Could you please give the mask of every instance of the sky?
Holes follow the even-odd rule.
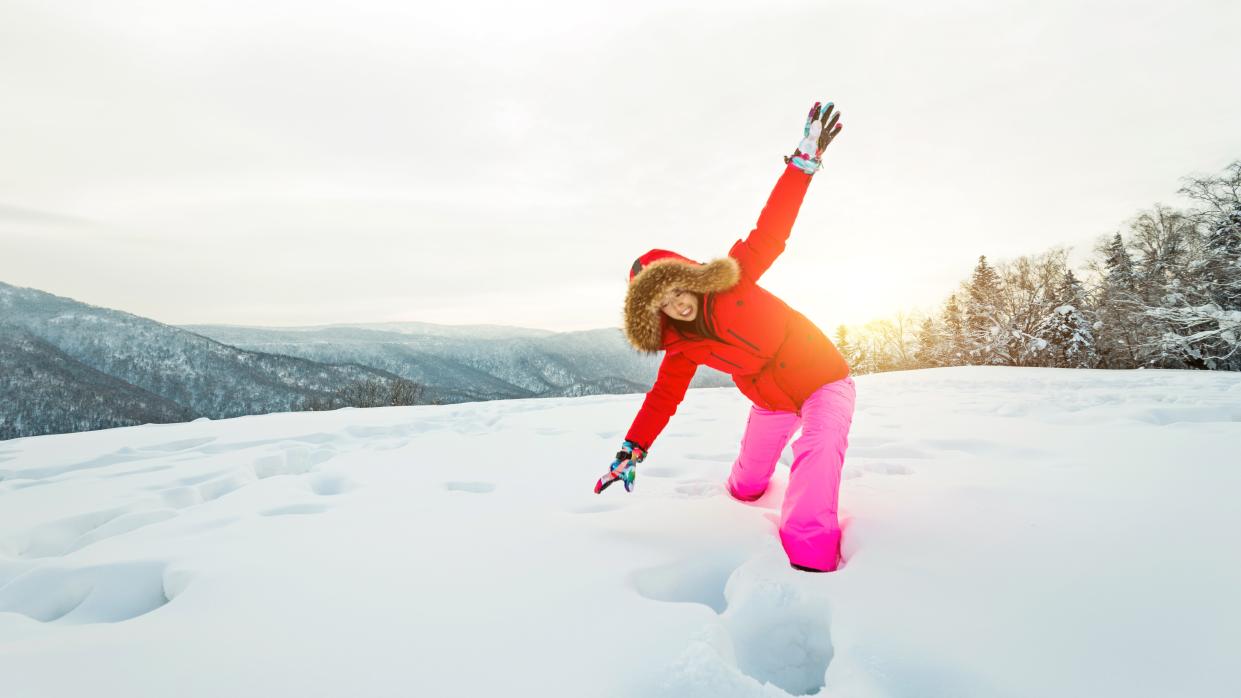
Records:
[[[1080,262],[1096,242],[1154,203],[1184,204],[1176,192],[1185,175],[1214,173],[1241,156],[1240,52],[1241,4],[1231,0],[1170,2],[1114,1],[738,2],[550,0],[435,3],[400,1],[4,0],[0,19],[0,280],[176,324],[219,323],[277,326],[390,321],[505,324],[565,331],[619,326],[629,265],[648,248],[671,249],[701,261],[721,256],[753,227],[815,100],[836,102],[844,128],[812,182],[786,251],[761,284],[825,329],[906,311],[935,310],[985,253],[994,262],[1066,245]]]

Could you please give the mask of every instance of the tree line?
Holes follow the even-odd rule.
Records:
[[[316,411],[334,410],[344,407],[362,408],[396,406],[407,406],[427,404],[425,400],[426,388],[424,384],[401,378],[382,380],[372,378],[347,384],[334,393],[307,397],[293,410]],[[439,404],[437,400],[430,404]]]
[[[969,278],[931,316],[903,313],[856,328],[837,327],[836,343],[856,373],[962,365],[991,365],[1084,368],[1161,368],[1241,370],[1241,160],[1236,160],[1219,175],[1185,178],[1179,192],[1191,202],[1183,209],[1158,204],[1139,213],[1120,231],[1098,242],[1084,271],[1070,269],[1067,249],[1057,248],[994,265],[981,255]]]

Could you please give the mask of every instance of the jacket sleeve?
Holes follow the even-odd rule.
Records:
[[[798,213],[812,176],[789,163],[777,182],[753,229],[745,240],[738,240],[729,251],[729,255],[738,261],[743,276],[753,282],[757,281],[783,251]]]
[[[654,441],[675,413],[687,390],[696,372],[697,364],[680,352],[666,353],[661,363],[655,383],[648,393],[625,438],[634,442],[649,450]]]

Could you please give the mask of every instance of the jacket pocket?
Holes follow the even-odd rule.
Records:
[[[759,346],[748,340],[740,335],[731,328],[727,328],[727,332],[737,339],[744,343],[757,352],[762,352]]]
[[[710,355],[714,357],[721,362],[737,368],[742,370],[744,367],[719,355],[714,352],[711,352]]]

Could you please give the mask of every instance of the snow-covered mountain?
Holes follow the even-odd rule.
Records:
[[[349,386],[366,380],[389,384],[401,377],[426,387],[421,401],[440,404],[531,397],[560,397],[645,392],[654,380],[660,359],[631,350],[618,329],[558,333],[535,329],[489,325],[445,326],[409,322],[291,328],[264,328],[212,325],[174,326],[35,290],[0,284],[0,438],[209,417],[217,418],[301,409],[308,401],[327,399]],[[702,366],[693,387],[731,386],[729,376]]]
[[[0,365],[5,376],[0,397],[0,432],[10,436],[48,433],[76,429],[179,420],[200,416],[218,418],[296,409],[308,398],[331,396],[346,386],[368,379],[387,382],[397,378],[379,370],[353,365],[328,365],[299,358],[239,349],[188,331],[117,310],[101,308],[36,290],[0,283],[0,345],[6,347]],[[15,427],[19,415],[23,425]]]
[[[0,440],[33,434],[58,433],[141,424],[185,421],[193,417],[192,410],[84,365],[21,327],[0,325]]]
[[[549,330],[511,326],[483,324],[465,325],[445,325],[421,322],[407,321],[401,322],[355,323],[309,326],[298,328],[307,330],[324,329],[335,327],[350,327],[425,336],[454,337],[461,337],[477,339],[506,339],[524,337],[546,337],[557,333]],[[264,327],[260,329],[289,329],[283,328]]]
[[[1240,695],[1235,655],[1241,644],[1241,468],[1241,376],[1235,373],[967,367],[861,375],[840,500],[845,563],[838,572],[815,575],[791,570],[774,532],[789,469],[780,466],[766,495],[748,505],[730,499],[722,486],[744,429],[750,403],[735,389],[692,390],[638,472],[635,491],[591,492],[643,398],[639,394],[282,414],[17,439],[0,445],[0,694],[17,698],[217,696],[755,698],[819,695],[837,698],[1147,697]]]
[[[184,328],[240,348],[296,356],[321,362],[365,365],[431,386],[448,386],[476,400],[645,392],[652,386],[660,359],[633,351],[618,328],[559,333],[492,326],[438,326],[415,323],[401,323],[381,331],[381,325],[337,325],[324,327],[264,328],[212,325],[188,325]],[[723,387],[733,385],[729,376],[708,367],[700,367],[692,387]]]

